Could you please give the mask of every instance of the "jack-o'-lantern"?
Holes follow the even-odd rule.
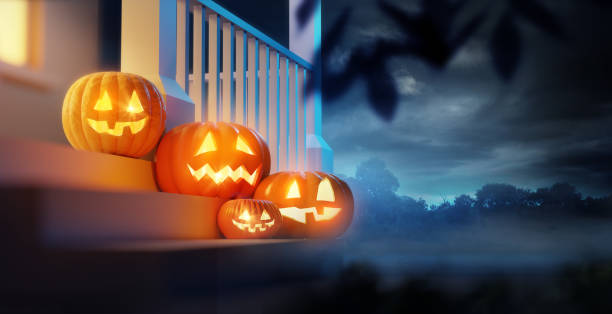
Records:
[[[217,222],[220,230],[226,238],[263,238],[270,237],[276,234],[282,224],[282,217],[278,208],[275,204],[269,201],[248,199],[238,199],[229,201],[223,204],[218,213]]]
[[[184,124],[169,131],[162,139],[156,153],[156,174],[158,184],[162,191],[177,193],[198,195],[225,198],[246,198],[252,195],[256,186],[262,178],[268,175],[270,168],[270,154],[267,145],[257,132],[241,125],[221,122],[205,122]]]
[[[268,200],[274,202],[279,208],[284,221],[280,233],[286,235],[297,237],[336,237],[342,234],[352,222],[354,203],[352,192],[346,183],[334,175],[321,172],[308,172],[280,172],[272,174],[261,182],[255,192],[254,198]]]
[[[133,157],[141,157],[154,148],[164,130],[166,117],[166,110],[163,98],[158,90],[151,82],[140,76],[132,74],[116,72],[102,72],[87,75],[76,81],[69,89],[64,100],[62,112],[62,121],[64,132],[70,144],[76,149],[93,151]]]

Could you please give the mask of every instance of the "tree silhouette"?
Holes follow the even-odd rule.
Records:
[[[356,206],[355,219],[348,235],[371,237],[373,234],[386,235],[400,234],[418,237],[436,230],[443,230],[453,226],[469,224],[490,218],[510,216],[517,217],[526,221],[535,220],[546,220],[553,217],[557,220],[565,220],[571,224],[578,218],[593,218],[612,219],[612,195],[598,198],[588,197],[584,198],[573,185],[566,183],[556,183],[549,187],[538,188],[534,191],[515,187],[509,184],[494,183],[485,185],[475,192],[475,197],[466,194],[457,196],[453,201],[447,201],[434,205],[429,205],[423,200],[397,195],[399,184],[397,178],[387,169],[383,160],[371,159],[358,165],[355,177],[344,177],[354,193]]]

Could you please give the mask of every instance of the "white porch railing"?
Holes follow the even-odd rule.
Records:
[[[317,97],[305,95],[304,88],[306,82],[313,73],[312,65],[213,1],[209,0],[123,0],[122,49],[122,70],[143,75],[162,85],[162,92],[167,95],[168,111],[175,110],[176,121],[169,121],[169,126],[192,121],[222,121],[239,123],[257,130],[268,143],[272,158],[272,171],[301,169],[330,170],[331,151],[320,135],[321,105]],[[156,16],[157,21],[150,32],[158,39],[152,46],[152,52],[160,51],[154,63],[155,69],[147,68],[134,50],[146,52],[147,47],[142,47],[143,37],[134,29],[139,28],[142,33],[144,15],[149,11]],[[189,69],[190,51],[193,57],[193,73]],[[172,51],[166,45],[174,45],[174,54],[164,52]],[[175,35],[174,42],[170,37],[172,30]],[[193,33],[189,32],[191,22],[193,26]],[[180,86],[181,92],[171,88]],[[194,20],[188,19],[191,11]],[[168,82],[167,78],[172,78],[174,82]],[[152,8],[143,10],[143,6]],[[193,39],[190,47],[190,35]],[[178,99],[177,105],[172,103]]]

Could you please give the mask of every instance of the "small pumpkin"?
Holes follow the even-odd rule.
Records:
[[[157,143],[164,130],[166,118],[166,110],[163,98],[154,84],[142,77],[134,74],[115,72],[101,72],[87,75],[77,80],[69,89],[64,99],[62,111],[62,121],[64,132],[70,144],[77,149],[134,157],[141,157],[153,149]]]
[[[265,238],[270,237],[276,234],[282,224],[282,217],[277,206],[271,202],[262,200],[246,199],[239,199],[229,201],[223,204],[218,213],[217,220],[218,226],[220,230],[226,238]]]
[[[161,190],[168,192],[226,198],[246,198],[252,195],[256,186],[263,177],[267,176],[270,170],[270,154],[267,145],[257,132],[241,125],[223,122],[186,123],[169,131],[162,139],[156,153],[156,175],[158,184]]]
[[[287,171],[272,174],[263,180],[256,189],[254,198],[272,201],[278,206],[283,217],[283,225],[280,234],[298,237],[336,237],[344,233],[351,223],[353,216],[354,202],[352,192],[346,183],[334,175],[321,172],[291,172]]]

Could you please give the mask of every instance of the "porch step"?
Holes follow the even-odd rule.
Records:
[[[0,210],[0,219],[11,223],[1,232],[12,232],[13,236],[4,237],[4,241],[12,241],[16,236],[34,247],[58,247],[89,246],[119,241],[150,240],[205,239],[218,238],[219,234],[216,224],[216,217],[218,209],[225,200],[213,198],[157,192],[118,192],[82,190],[47,187],[5,187],[0,187],[0,199],[2,203]]]
[[[93,190],[126,191],[157,191],[152,162],[144,160],[106,154],[76,150],[67,145],[12,138],[0,137],[0,185],[7,186],[43,186]]]
[[[66,145],[11,138],[0,138],[0,219],[11,222],[11,226],[1,232],[12,232],[28,242],[31,246],[62,247],[77,245],[91,245],[112,241],[198,239],[220,238],[216,223],[216,214],[224,199],[158,192],[154,177],[153,165],[150,161],[93,152],[78,151]]]

